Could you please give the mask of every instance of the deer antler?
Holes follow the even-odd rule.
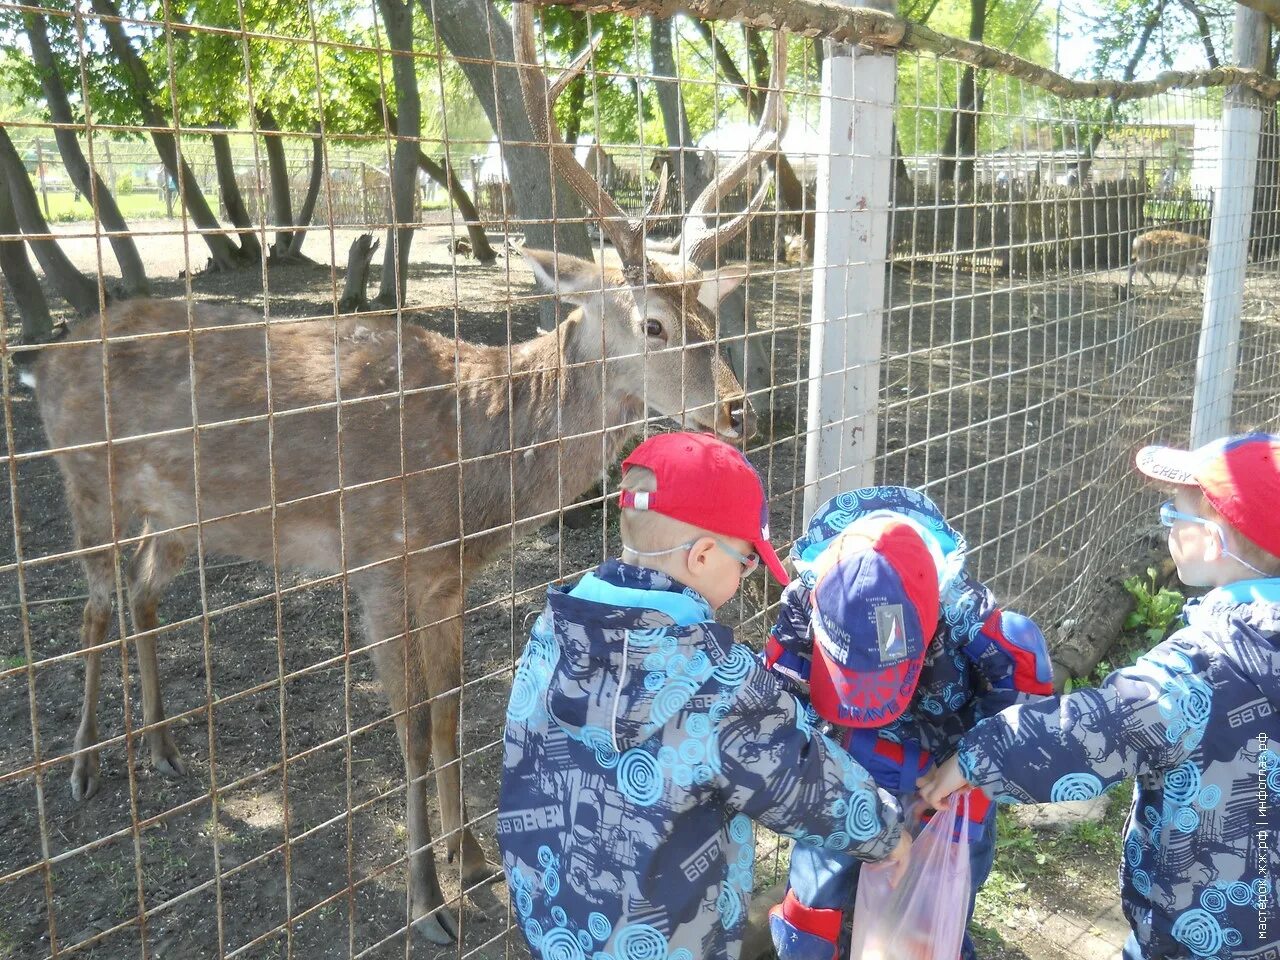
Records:
[[[589,171],[577,161],[571,145],[565,144],[555,124],[552,109],[557,98],[574,78],[580,74],[601,40],[599,34],[565,69],[553,84],[549,84],[537,60],[531,4],[517,0],[513,5],[515,51],[520,81],[526,106],[536,137],[548,143],[554,168],[601,222],[602,229],[608,234],[624,266],[642,267],[645,261],[643,220],[632,220]],[[649,217],[659,212],[665,200],[666,181],[665,168],[657,189],[644,216]]]
[[[778,150],[787,120],[784,98],[786,63],[786,39],[780,31],[774,34],[774,52],[768,89],[760,121],[751,145],[731,164],[718,173],[691,205],[685,227],[677,240],[656,249],[680,253],[685,263],[697,264],[712,258],[717,248],[737,237],[764,204],[770,185],[769,179],[765,178],[745,209],[729,220],[712,226],[707,222],[719,220],[719,207],[725,196],[743,182],[751,171],[766,158],[762,157]]]

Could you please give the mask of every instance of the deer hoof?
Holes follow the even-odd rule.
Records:
[[[437,908],[432,912],[414,921],[412,927],[416,934],[433,944],[444,946],[453,943],[457,938],[457,923],[447,909],[442,906]]]
[[[468,888],[494,881],[501,873],[500,868],[488,860],[483,850],[470,829],[466,828],[462,833],[461,841],[449,844],[447,860],[451,864],[455,862],[461,852],[462,866],[461,878],[464,890]]]
[[[168,778],[176,778],[184,775],[186,771],[180,753],[167,729],[162,728],[149,732],[148,736],[152,765],[159,773]]]
[[[463,889],[496,881],[500,877],[501,870],[481,853],[474,859],[464,856],[464,867],[462,877]]]
[[[79,802],[89,799],[99,789],[97,756],[81,755],[74,762],[70,783],[73,800]]]
[[[185,766],[178,751],[170,746],[170,750],[167,754],[153,753],[152,762],[155,769],[164,776],[171,779],[180,777],[186,774]]]

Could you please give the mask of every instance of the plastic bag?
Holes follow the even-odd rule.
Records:
[[[958,960],[969,913],[971,884],[968,831],[966,822],[969,800],[967,791],[952,795],[946,808],[935,813],[914,841],[906,873],[895,887],[890,883],[895,868],[889,864],[864,864],[859,876],[852,929],[850,960]]]

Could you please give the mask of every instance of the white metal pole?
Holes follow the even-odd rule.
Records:
[[[810,341],[804,511],[809,519],[817,506],[838,492],[874,483],[882,330],[884,321],[886,260],[889,250],[889,210],[893,173],[893,130],[896,77],[896,57],[829,41],[823,63],[821,98],[821,135],[828,149],[819,160]],[[874,6],[894,13],[894,2],[848,3],[852,6]]]
[[[1224,98],[1219,165],[1210,234],[1202,325],[1198,351],[1190,435],[1191,444],[1196,447],[1231,432],[1232,404],[1254,196],[1255,175],[1262,113],[1256,96],[1243,87],[1230,88]],[[1268,46],[1268,24],[1265,15],[1240,5],[1236,10],[1234,47],[1238,66],[1260,68],[1264,65]]]

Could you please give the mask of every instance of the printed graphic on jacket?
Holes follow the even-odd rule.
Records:
[[[737,960],[753,881],[753,819],[802,843],[878,860],[898,842],[898,806],[844,751],[816,732],[813,712],[764,671],[747,647],[733,643],[731,630],[715,624],[704,600],[658,572],[610,561],[570,590],[552,589],[516,671],[507,718],[497,833],[518,922],[535,957],[551,960]]]
[[[1131,776],[1137,777],[1120,872],[1123,905],[1145,956],[1183,960],[1280,957],[1273,886],[1280,871],[1280,813],[1274,806],[1280,787],[1280,580],[1257,580],[1219,588],[1186,606],[1187,626],[1143,656],[1135,666],[1115,671],[1099,688],[1080,690],[1060,699],[1013,709],[985,721],[964,738],[959,756],[964,776],[1001,800],[1025,803],[1091,798]]]

